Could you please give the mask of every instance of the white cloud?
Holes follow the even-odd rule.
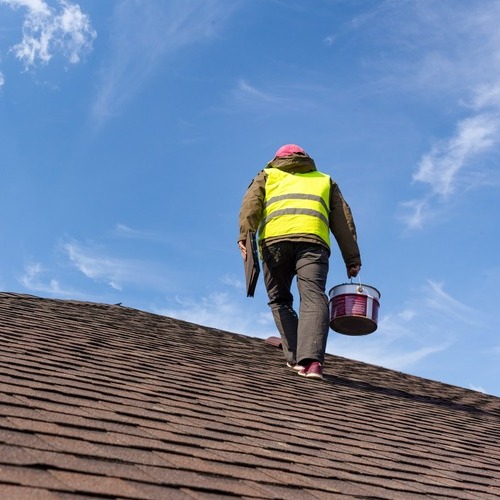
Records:
[[[5,78],[2,72],[0,72],[0,89],[2,88],[5,83]]]
[[[64,244],[64,248],[70,260],[80,272],[89,278],[95,281],[104,281],[115,290],[122,290],[122,283],[126,276],[130,275],[130,263],[116,259],[96,255],[72,243]]]
[[[112,236],[123,239],[158,243],[172,245],[175,243],[175,239],[171,237],[163,232],[157,232],[149,230],[140,229],[136,229],[121,223],[117,223],[112,232]]]
[[[341,356],[399,371],[408,372],[420,362],[431,355],[441,352],[449,348],[451,344],[447,343],[442,343],[435,345],[417,348],[413,350],[407,349],[400,346],[391,346],[389,342],[385,346],[382,338],[378,343],[355,347],[342,342],[342,345],[335,347],[332,352]],[[332,345],[341,344],[335,340]]]
[[[500,121],[498,115],[486,114],[481,114],[466,119],[458,123],[456,134],[451,138],[436,145],[431,151],[423,157],[413,178],[416,181],[427,183],[431,186],[432,192],[442,197],[446,197],[452,194],[458,181],[458,176],[463,169],[468,166],[475,157],[496,145],[499,140],[498,134],[500,126]]]
[[[488,172],[484,167],[481,160],[486,153],[493,151],[500,146],[500,112],[493,109],[486,112],[475,115],[460,121],[457,125],[455,134],[449,139],[441,141],[434,146],[431,151],[423,156],[413,176],[413,181],[428,184],[429,190],[421,198],[401,203],[401,207],[405,213],[399,217],[406,225],[410,229],[420,228],[427,222],[434,219],[445,210],[453,196],[484,185],[499,184],[494,180],[497,174]],[[483,94],[482,98],[484,103],[493,101],[497,96]]]
[[[472,107],[479,110],[488,108],[492,108],[496,109],[500,111],[500,83],[496,83],[491,85],[482,84],[477,87],[474,93]]]
[[[82,55],[90,51],[96,34],[91,25],[89,17],[83,13],[79,5],[71,3],[67,0],[59,0],[57,9],[50,7],[48,3],[42,0],[0,0],[0,2],[14,8],[25,8],[27,12],[23,24],[23,37],[21,42],[15,45],[11,49],[19,60],[23,63],[26,69],[33,67],[38,63],[47,64],[56,53],[60,53],[72,64],[78,63]]]
[[[256,103],[273,104],[279,105],[285,103],[286,99],[279,95],[274,95],[268,92],[261,90],[242,79],[238,83],[237,88],[233,91],[233,96],[239,100],[247,102],[251,105]]]
[[[229,95],[229,105],[239,111],[264,113],[279,112],[293,113],[299,111],[322,109],[331,101],[331,89],[316,82],[310,83],[305,79],[292,77],[292,79],[266,82],[265,86],[259,86],[244,79],[239,79]]]
[[[176,297],[168,300],[168,306],[153,306],[153,312],[160,314],[211,327],[259,338],[265,338],[278,335],[270,309],[259,310],[260,304],[254,300],[249,301],[244,292],[244,283],[233,275],[227,275],[221,276],[219,283],[223,286],[221,291],[210,291],[202,296]]]
[[[227,331],[263,338],[277,335],[275,326],[270,312],[257,314],[251,313],[245,303],[235,298],[234,294],[227,292],[212,292],[205,296],[194,298],[183,298],[177,297],[166,307],[157,307],[153,309],[155,313]]]
[[[130,227],[124,224],[119,223],[114,226],[113,234],[120,238],[124,238],[134,240],[155,240],[159,241],[164,239],[163,235],[152,232],[142,230],[138,230]]]
[[[28,8],[32,12],[38,14],[45,15],[49,15],[50,11],[48,6],[44,0],[0,0],[0,3],[3,3],[9,5],[14,8],[15,7],[24,7]]]
[[[407,308],[400,313],[384,315],[380,318],[377,331],[369,336],[357,338],[347,338],[341,335],[330,335],[327,351],[346,357],[400,371],[408,371],[429,356],[447,350],[452,344],[452,339],[446,338],[436,339],[434,335],[428,335],[428,331],[434,329],[433,322],[427,323],[421,313],[417,314],[414,310],[409,314]]]
[[[426,199],[420,199],[401,203],[401,207],[406,212],[399,216],[399,219],[410,229],[417,229],[422,227],[425,222],[429,219],[431,215],[428,209],[428,203]]]
[[[324,44],[328,46],[332,46],[335,42],[337,37],[334,35],[327,35],[323,40]]]
[[[447,129],[421,157],[416,166],[412,177],[413,185],[426,190],[421,198],[400,204],[404,214],[400,219],[411,229],[422,227],[426,222],[439,220],[443,214],[449,214],[458,197],[472,189],[499,184],[493,158],[500,146],[500,38],[498,27],[500,19],[500,2],[493,2],[487,5],[479,1],[472,1],[458,6],[451,2],[441,2],[438,6],[425,2],[411,2],[405,8],[406,14],[397,9],[400,15],[389,16],[384,42],[396,36],[402,39],[395,50],[396,57],[390,58],[388,63],[394,83],[421,98],[426,106],[433,105],[437,113],[434,124],[444,124],[454,105],[462,114],[462,118],[444,125]],[[387,2],[389,6],[393,9],[395,4]],[[446,115],[439,115],[445,109]]]
[[[481,323],[481,315],[472,308],[460,302],[444,291],[444,287],[443,283],[439,283],[428,279],[426,290],[426,296],[423,302],[427,308],[440,314],[444,318],[453,318],[453,321],[460,321],[460,323],[472,326],[476,326]]]
[[[45,293],[56,296],[68,297],[70,296],[75,297],[77,294],[72,290],[68,290],[61,287],[59,281],[53,278],[46,278],[47,272],[40,263],[32,263],[25,266],[24,273],[19,279],[19,281],[28,291],[39,293]]]
[[[133,239],[142,237],[143,233],[137,230],[133,229],[128,226],[124,224],[119,223],[115,225],[114,233],[115,231],[116,235],[121,236],[128,238],[133,238]]]
[[[469,384],[469,388],[472,390],[477,392],[486,393],[486,391],[483,387],[479,386],[475,386],[474,384]]]
[[[416,315],[417,314],[415,310],[407,308],[408,309],[405,309],[399,313],[398,314],[399,317],[406,322],[407,322],[413,319]]]
[[[464,304],[445,291],[444,284],[429,279],[410,299],[411,306],[406,306],[399,312],[390,312],[380,317],[377,331],[370,335],[358,338],[348,337],[341,335],[330,335],[328,351],[342,356],[401,371],[409,372],[428,357],[440,354],[440,359],[445,359],[457,341],[461,329],[466,331],[473,327],[479,330],[484,327],[484,314]]]
[[[63,250],[75,268],[88,278],[96,282],[105,282],[107,285],[116,290],[122,290],[125,285],[131,285],[143,287],[150,287],[156,290],[163,290],[167,288],[171,277],[170,275],[166,275],[166,271],[162,269],[158,266],[150,262],[140,260],[119,258],[107,255],[106,251],[97,247],[86,246],[74,241],[63,244]]]
[[[242,280],[241,280],[234,275],[230,274],[227,274],[222,277],[221,282],[222,284],[227,285],[228,285],[235,288],[236,289],[240,290],[244,289],[245,285]]]

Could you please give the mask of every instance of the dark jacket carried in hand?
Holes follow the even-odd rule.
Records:
[[[329,227],[336,240],[341,252],[346,267],[361,265],[360,255],[355,226],[350,208],[344,199],[336,182],[331,180],[329,203]],[[238,241],[245,240],[248,229],[257,232],[262,221],[266,191],[266,183],[268,175],[264,169],[253,179],[244,196],[241,207],[239,217],[240,232]],[[276,157],[268,164],[266,168],[276,168],[291,174],[297,173],[301,174],[317,170],[313,159],[306,155],[297,155],[282,157]],[[314,234],[297,233],[269,238],[262,240],[260,245],[269,245],[283,240],[311,242],[318,243],[328,248],[327,244],[318,236]]]

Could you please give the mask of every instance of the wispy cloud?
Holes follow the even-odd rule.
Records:
[[[433,323],[423,325],[424,320],[420,312],[413,310],[411,316],[411,320],[406,316],[399,314],[389,314],[382,317],[379,322],[378,330],[369,337],[348,339],[341,335],[330,336],[327,351],[346,357],[400,371],[408,371],[429,356],[447,350],[452,344],[452,339],[446,338],[436,339],[427,335],[429,329],[433,329]]]
[[[500,34],[498,27],[500,20],[500,2],[485,3],[475,0],[466,3],[448,2],[422,2],[416,1],[396,2],[389,0],[380,2],[357,17],[337,34],[340,42],[348,36],[368,38],[375,49],[366,63],[372,72],[368,90],[386,93],[391,96],[395,93],[422,102],[422,109],[435,110],[428,115],[435,138],[416,162],[411,178],[411,186],[418,194],[401,201],[398,217],[409,230],[416,230],[431,222],[438,223],[450,215],[459,198],[472,189],[500,184],[494,157],[500,147]]]
[[[482,84],[478,86],[475,90],[473,97],[472,104],[471,103],[472,108],[478,110],[490,108],[500,110],[500,82],[491,85],[489,84]]]
[[[454,134],[451,138],[441,141],[434,145],[430,152],[423,156],[413,176],[413,181],[428,184],[429,190],[421,198],[401,203],[406,213],[400,217],[409,228],[419,228],[435,216],[436,212],[443,209],[443,207],[457,191],[463,192],[495,181],[484,181],[485,169],[477,166],[481,164],[481,155],[500,147],[500,105],[498,110],[495,109],[466,118],[458,123]]]
[[[408,305],[400,312],[391,312],[381,315],[377,331],[372,335],[360,338],[346,338],[341,335],[334,335],[329,342],[329,350],[343,356],[401,371],[409,371],[429,357],[442,352],[441,356],[446,356],[445,352],[453,348],[460,329],[474,327],[480,329],[484,324],[483,314],[461,302],[445,291],[445,285],[429,279],[420,289],[414,293]]]
[[[406,42],[421,49],[412,53],[420,54],[420,59],[412,61],[413,72],[403,65],[407,70],[404,86],[434,99],[456,99],[455,104],[463,116],[448,128],[453,130],[434,142],[429,151],[423,154],[415,169],[412,178],[413,185],[424,187],[425,191],[420,197],[401,203],[402,213],[400,218],[409,229],[417,229],[446,212],[456,199],[466,191],[488,185],[499,185],[496,169],[488,166],[489,154],[497,152],[500,146],[500,38],[498,27],[500,20],[500,5],[497,1],[487,5],[481,2],[470,2],[465,9],[444,3],[430,9],[424,4],[415,4],[413,26],[409,33],[419,33],[420,39],[409,36]],[[445,29],[441,29],[443,19],[447,19]],[[429,37],[421,37],[422,33],[429,33]]]
[[[263,338],[277,335],[271,313],[267,311],[263,313],[250,314],[244,300],[238,300],[233,293],[226,291],[215,291],[203,296],[183,298],[177,297],[169,301],[168,305],[152,308],[155,313],[227,331]]]
[[[22,63],[27,70],[39,64],[47,64],[55,54],[60,54],[73,64],[79,63],[81,57],[92,49],[92,45],[96,35],[89,18],[81,9],[79,5],[71,3],[67,0],[59,0],[56,7],[52,7],[45,0],[0,0],[0,4],[4,4],[14,8],[22,8],[27,11],[22,25],[22,41],[10,49]]]
[[[432,355],[443,351],[450,347],[450,343],[445,343],[424,347],[417,348],[413,350],[405,349],[399,346],[384,345],[381,340],[377,344],[358,347],[343,345],[339,345],[333,352],[341,356],[357,360],[398,371],[408,372],[420,362]]]
[[[486,391],[483,387],[479,386],[476,386],[470,383],[469,388],[472,390],[477,392],[486,393]]]
[[[37,262],[27,264],[18,280],[21,285],[31,292],[46,293],[53,296],[86,298],[88,300],[93,300],[118,296],[125,300],[139,291],[152,296],[180,291],[186,279],[185,272],[175,266],[167,264],[182,250],[175,248],[159,234],[134,229],[119,223],[113,231],[109,232],[99,239],[85,242],[66,238],[55,245],[55,261],[44,264]],[[169,259],[156,260],[150,256],[157,253],[158,243],[162,246],[160,255],[164,256],[165,251],[169,252]],[[135,257],[117,256],[124,253]],[[63,283],[73,283],[72,288]],[[124,240],[129,240],[124,247]]]
[[[109,255],[107,251],[99,246],[86,245],[73,241],[63,244],[63,251],[73,266],[86,277],[96,282],[102,282],[116,290],[122,290],[126,285],[130,285],[159,290],[165,290],[169,288],[168,283],[172,278],[162,266],[145,260],[120,258]]]
[[[328,46],[332,46],[335,42],[336,40],[336,36],[334,35],[328,35],[330,36],[326,36],[323,40],[323,43]]]
[[[53,278],[48,277],[49,273],[41,264],[36,262],[26,265],[23,274],[20,276],[19,281],[21,285],[31,292],[46,294],[53,296],[64,297],[75,297],[79,295],[75,290],[67,289],[61,285],[59,281]]]
[[[166,305],[157,305],[152,307],[153,312],[167,316],[223,330],[260,338],[265,338],[277,335],[275,326],[270,309],[260,310],[258,304],[254,301],[249,301],[244,292],[244,283],[234,275],[228,274],[222,276],[207,293],[199,295],[182,296],[178,295],[168,298]]]
[[[142,229],[136,229],[129,226],[125,224],[120,223],[116,224],[112,233],[115,237],[123,239],[149,241],[164,242],[168,241],[165,235],[161,233],[146,230]]]
[[[247,110],[250,112],[294,112],[315,109],[324,107],[331,97],[331,89],[322,86],[316,83],[309,83],[299,77],[283,81],[282,79],[276,82],[268,82],[264,85],[260,86],[243,78],[239,79],[235,86],[231,91],[229,95],[229,103],[232,109],[235,107],[238,111]]]
[[[118,236],[128,238],[137,239],[141,239],[145,237],[145,232],[134,229],[122,223],[115,224],[114,233]]]
[[[490,114],[482,114],[465,119],[458,123],[456,134],[452,138],[435,145],[429,154],[425,155],[421,161],[416,172],[413,176],[413,180],[429,184],[433,193],[442,197],[450,196],[456,188],[459,174],[477,155],[488,150],[499,141],[498,134],[500,126],[499,116]]]
[[[453,318],[453,321],[460,321],[460,323],[470,326],[478,326],[481,322],[481,315],[472,308],[452,297],[449,293],[445,292],[443,283],[436,282],[432,280],[428,280],[426,288],[426,295],[423,301],[424,305],[430,310],[437,312],[444,318]]]
[[[260,89],[243,79],[240,79],[236,87],[233,91],[233,98],[238,101],[246,103],[250,106],[260,103],[260,104],[283,105],[289,100],[282,95],[276,94],[266,90]]]
[[[432,216],[429,211],[429,195],[424,198],[403,202],[400,204],[402,212],[399,216],[399,220],[405,224],[407,228],[412,229],[421,228]]]
[[[101,123],[116,115],[122,107],[134,96],[167,56],[172,56],[182,49],[193,44],[209,40],[216,36],[216,26],[218,30],[237,7],[239,2],[228,3],[220,0],[208,0],[201,2],[186,0],[179,2],[152,2],[124,0],[117,3],[111,24],[111,47],[109,55],[102,68],[98,84],[98,92],[92,109],[94,118]]]
[[[245,285],[242,280],[241,280],[234,275],[230,274],[226,274],[221,278],[221,282],[222,284],[227,285],[239,290],[243,290],[245,287]]]

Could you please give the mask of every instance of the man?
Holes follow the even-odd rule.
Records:
[[[248,230],[258,232],[258,238],[265,284],[273,317],[282,340],[282,347],[288,366],[298,371],[299,375],[314,379],[322,379],[324,358],[329,326],[329,315],[328,300],[325,292],[330,256],[330,230],[334,235],[346,266],[348,278],[357,276],[361,266],[356,230],[350,208],[343,198],[338,186],[328,175],[317,171],[314,160],[299,146],[291,143],[279,148],[271,162],[253,179],[244,196],[239,215],[240,230],[238,243],[243,259],[246,259],[245,241]],[[297,275],[297,286],[300,297],[299,316],[293,308],[293,296],[290,291],[293,277]]]

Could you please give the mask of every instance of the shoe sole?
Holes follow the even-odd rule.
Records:
[[[298,375],[306,378],[310,378],[316,380],[323,380],[323,375],[312,373],[304,373],[298,372]]]

